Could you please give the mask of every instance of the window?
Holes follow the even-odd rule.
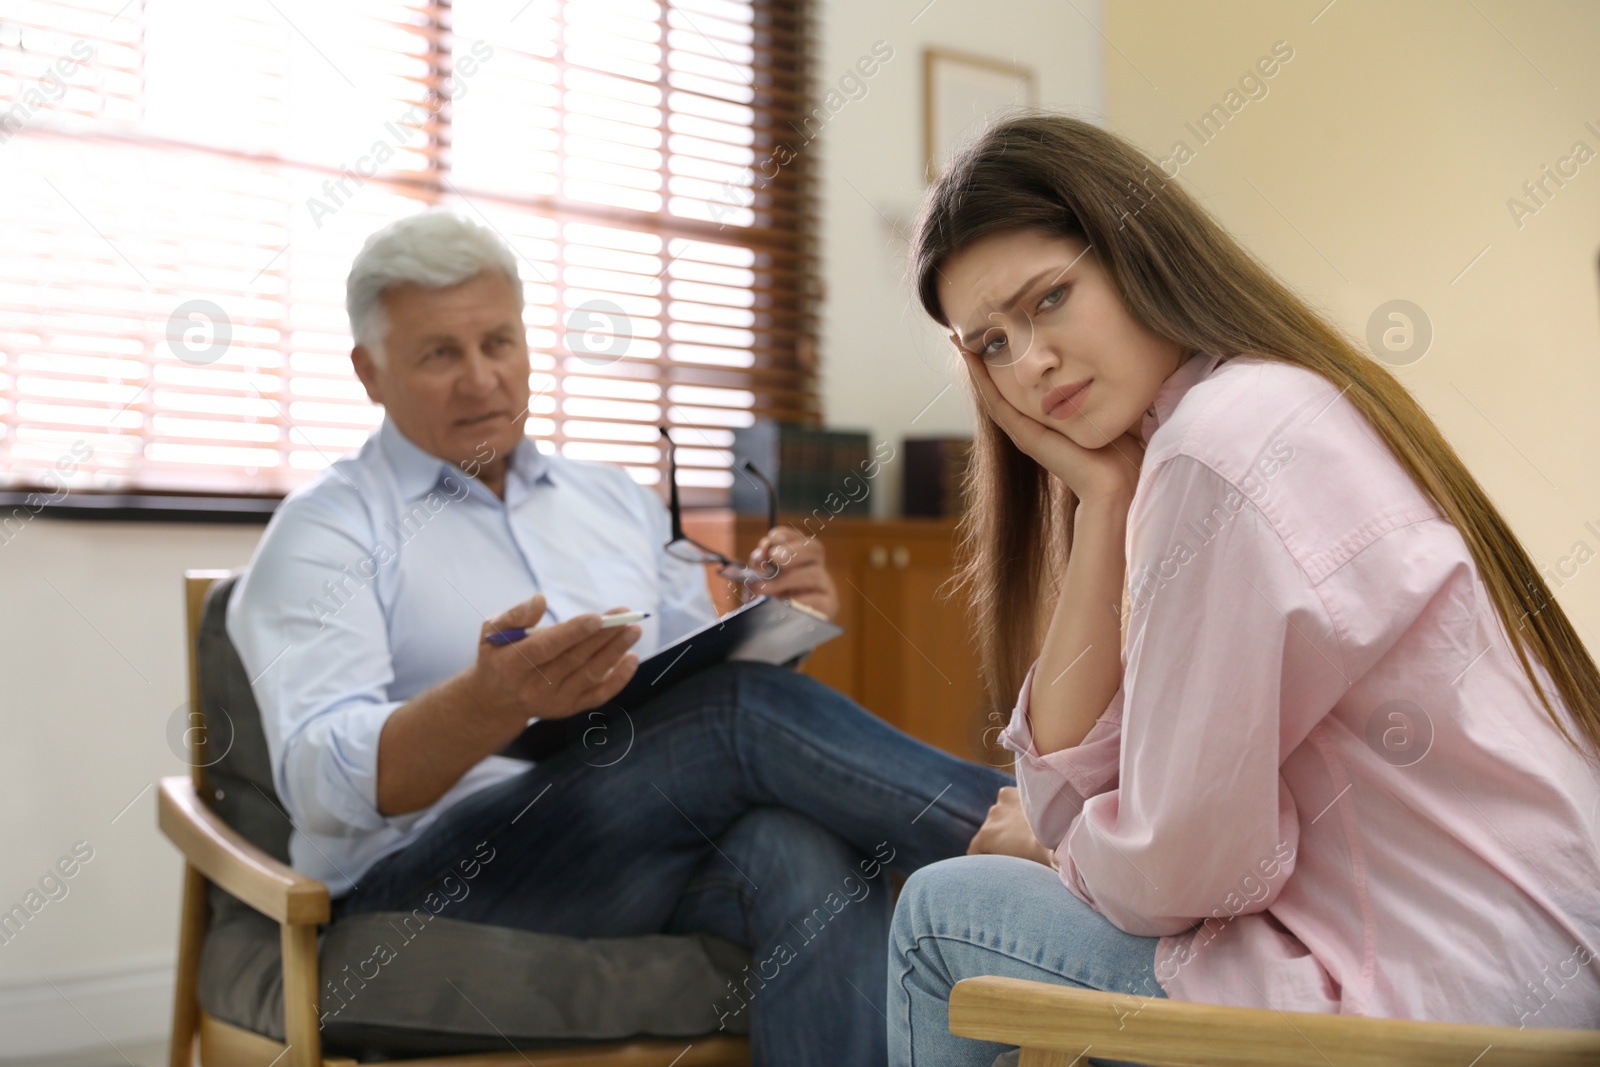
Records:
[[[699,504],[727,498],[733,429],[761,415],[812,422],[818,410],[810,365],[814,278],[807,155],[785,149],[806,115],[808,31],[804,0],[468,0],[402,3],[379,0],[23,0],[0,24],[0,470],[8,484],[89,490],[284,493],[360,443],[381,418],[350,370],[343,281],[361,241],[384,223],[434,204],[459,210],[498,229],[521,259],[535,394],[528,427],[542,449],[623,465],[642,483],[659,482],[666,464],[655,426],[680,428],[680,482]]]

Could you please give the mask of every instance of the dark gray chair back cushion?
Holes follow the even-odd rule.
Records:
[[[225,629],[226,608],[239,577],[235,574],[213,583],[205,601],[196,642],[205,740],[202,752],[190,758],[205,765],[210,791],[209,800],[217,814],[244,837],[281,862],[289,864],[290,821],[276,794],[261,719],[247,673]]]

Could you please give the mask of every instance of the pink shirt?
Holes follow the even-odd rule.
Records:
[[[1129,607],[1122,687],[1079,746],[1041,757],[1031,743],[1026,682],[1002,742],[1016,753],[1021,800],[1040,842],[1056,848],[1064,885],[1127,933],[1158,937],[1156,976],[1172,999],[1312,1012],[1571,1028],[1600,1027],[1600,776],[1558,735],[1519,667],[1461,536],[1416,487],[1348,400],[1318,374],[1283,363],[1199,354],[1164,381],[1141,428],[1147,449],[1128,522]],[[1561,698],[1538,670],[1558,711]]]

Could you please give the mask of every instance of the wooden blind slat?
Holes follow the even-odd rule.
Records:
[[[7,161],[0,196],[0,479],[37,485],[74,446],[93,453],[70,474],[75,489],[281,492],[299,485],[366,435],[379,418],[350,373],[342,281],[360,241],[385,222],[434,204],[492,220],[522,257],[535,390],[530,427],[542,449],[621,463],[641,482],[659,482],[664,461],[652,427],[664,417],[682,429],[685,499],[717,503],[729,482],[731,428],[763,415],[816,422],[819,405],[806,351],[815,338],[814,182],[805,152],[773,180],[757,181],[752,169],[780,143],[803,141],[813,34],[808,7],[775,0],[640,0],[622,17],[597,0],[538,0],[515,22],[491,0],[421,3],[351,0],[335,11],[312,0],[146,5],[82,1],[28,4],[17,50],[0,48],[0,116]],[[631,335],[615,359],[568,351],[565,324],[571,312],[597,300],[623,308]],[[32,107],[50,62],[76,56],[59,97]]]

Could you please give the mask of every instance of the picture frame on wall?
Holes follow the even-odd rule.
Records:
[[[948,159],[999,115],[1015,107],[1034,107],[1038,105],[1037,80],[1031,68],[1002,60],[937,48],[926,48],[923,53],[923,115],[926,181],[933,182]]]

